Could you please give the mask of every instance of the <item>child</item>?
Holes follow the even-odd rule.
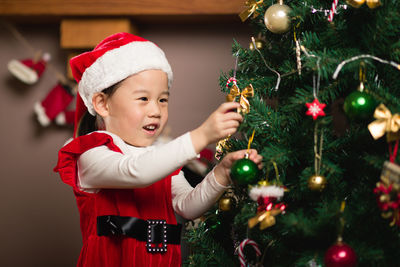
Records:
[[[172,71],[161,49],[149,41],[127,33],[118,33],[107,38],[92,50],[71,59],[71,67],[75,78],[79,84],[76,118],[75,138],[60,149],[58,164],[55,169],[65,183],[73,187],[79,211],[83,243],[78,265],[87,267],[132,266],[181,266],[180,244],[181,225],[177,224],[174,212],[187,219],[197,218],[213,205],[230,184],[229,174],[232,163],[236,160],[244,157],[246,150],[228,153],[215,168],[194,189],[189,185],[180,169],[188,160],[192,159],[208,145],[234,133],[242,120],[241,115],[230,110],[238,108],[239,104],[234,102],[222,104],[200,127],[177,138],[166,144],[157,146],[152,145],[164,128],[168,118],[168,108],[169,88],[172,82]],[[250,157],[256,164],[261,164],[261,156],[254,150],[250,150]]]

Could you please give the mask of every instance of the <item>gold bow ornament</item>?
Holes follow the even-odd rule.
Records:
[[[246,20],[253,14],[253,18],[254,18],[260,14],[256,11],[259,5],[263,4],[263,0],[257,1],[253,0],[249,0],[245,2],[246,8],[246,9],[239,14],[239,16],[243,23]]]
[[[216,146],[216,150],[215,157],[219,161],[222,155],[224,150],[229,150],[231,146],[230,146],[228,142],[230,138],[230,136],[227,136],[229,137],[223,139],[219,141],[218,142]]]
[[[234,83],[230,90],[230,92],[226,97],[227,102],[232,102],[236,100],[236,97],[240,96],[240,101],[239,99],[240,107],[238,111],[241,113],[246,114],[250,111],[250,104],[248,99],[246,98],[255,96],[254,95],[254,89],[252,85],[251,84],[245,88],[241,92],[236,83]],[[215,158],[218,160],[220,159],[223,153],[223,150],[226,150],[230,148],[228,142],[231,136],[230,135],[226,138],[221,140],[217,143],[216,150]]]
[[[375,140],[381,137],[386,133],[387,133],[386,137],[388,142],[394,141],[400,139],[400,135],[399,131],[400,127],[400,115],[396,114],[392,115],[390,111],[384,104],[380,104],[374,111],[374,116],[377,120],[374,121],[368,125],[368,129]]]
[[[226,98],[228,102],[232,102],[236,100],[236,97],[240,96],[240,100],[239,101],[240,105],[239,112],[242,113],[247,114],[250,110],[250,104],[248,99],[246,98],[255,96],[254,95],[254,89],[252,85],[251,84],[245,88],[241,91],[240,90],[235,83],[231,88],[229,93]]]
[[[366,2],[366,3],[370,9],[373,9],[378,7],[382,5],[381,1],[379,0],[346,0],[347,4],[348,4],[355,8],[359,8],[360,7]]]
[[[275,216],[281,213],[285,213],[286,205],[282,203],[274,203],[278,200],[283,196],[285,190],[283,186],[268,185],[268,186],[263,185],[259,185],[251,188],[249,194],[250,198],[258,202],[257,215],[253,217],[248,220],[248,224],[249,228],[252,228],[258,224],[260,224],[259,226],[260,230],[264,230],[264,229],[274,225],[276,222]]]

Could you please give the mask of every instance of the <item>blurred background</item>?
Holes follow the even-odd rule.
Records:
[[[48,126],[40,123],[34,110],[35,103],[43,103],[57,83],[65,78],[70,86],[75,84],[68,80],[68,58],[75,53],[91,49],[87,47],[74,47],[72,43],[86,37],[97,44],[97,40],[81,30],[90,29],[96,38],[104,33],[100,30],[119,31],[119,27],[113,28],[113,20],[122,21],[135,33],[154,42],[164,50],[174,71],[174,82],[171,90],[169,122],[170,136],[176,137],[198,126],[220,104],[225,101],[225,95],[219,91],[219,73],[233,68],[235,61],[231,54],[231,47],[234,39],[244,46],[249,46],[251,34],[248,25],[241,23],[237,15],[242,9],[245,1],[190,1],[184,4],[177,1],[128,1],[117,0],[105,2],[87,1],[75,1],[69,4],[63,0],[16,1],[4,0],[0,3],[0,89],[1,143],[0,174],[1,180],[0,223],[1,249],[0,266],[75,266],[80,252],[81,242],[78,213],[72,189],[63,184],[52,168],[56,165],[58,149],[72,136],[72,124],[58,125],[52,121]],[[31,84],[27,84],[10,72],[8,63],[34,58],[39,50],[52,56],[42,74]],[[73,99],[67,109],[73,110]],[[71,42],[64,41],[68,33]],[[102,27],[102,22],[112,27]]]

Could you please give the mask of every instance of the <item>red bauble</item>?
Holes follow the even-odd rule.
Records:
[[[344,243],[339,241],[328,249],[325,254],[325,257],[324,262],[326,266],[327,267],[353,267],[357,265],[357,257],[355,251],[348,245]]]

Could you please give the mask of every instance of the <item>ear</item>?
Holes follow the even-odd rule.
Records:
[[[107,95],[101,92],[97,93],[95,93],[92,98],[92,103],[93,107],[97,114],[104,118],[104,117],[108,116],[108,111],[107,99],[108,101]]]

